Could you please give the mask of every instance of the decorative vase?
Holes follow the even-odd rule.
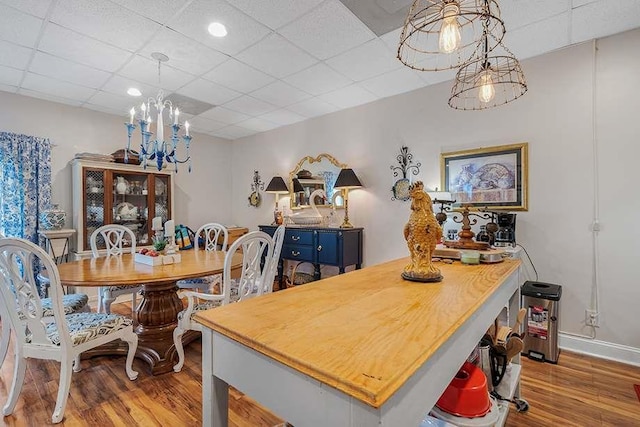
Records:
[[[60,209],[58,204],[53,204],[53,207],[40,213],[39,219],[40,227],[46,230],[55,230],[62,229],[65,223],[66,217],[66,213],[64,210]]]
[[[117,176],[116,192],[119,194],[126,194],[128,189],[128,187],[127,183],[124,178],[124,177],[119,176],[118,178]]]

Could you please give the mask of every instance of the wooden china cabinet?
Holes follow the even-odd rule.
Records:
[[[174,210],[174,191],[173,172],[167,169],[160,171],[149,165],[145,171],[142,166],[75,159],[72,162],[73,210],[73,226],[76,230],[75,255],[77,259],[91,256],[90,237],[94,230],[105,224],[121,224],[135,232],[137,246],[152,245],[152,218],[160,216],[163,223],[172,217]],[[98,240],[99,247],[104,247],[104,243]]]

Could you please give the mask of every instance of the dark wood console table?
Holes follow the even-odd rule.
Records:
[[[363,228],[336,228],[305,226],[287,226],[278,269],[280,280],[280,288],[282,289],[284,281],[283,259],[311,262],[314,266],[314,279],[320,280],[320,265],[338,266],[340,274],[345,273],[345,266],[354,265],[356,269],[360,269],[362,264],[363,240]],[[260,225],[259,229],[272,236],[278,226],[266,225]]]

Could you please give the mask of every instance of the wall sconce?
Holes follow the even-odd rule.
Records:
[[[275,199],[274,220],[273,225],[280,224],[282,223],[282,216],[278,208],[279,194],[288,194],[289,192],[288,188],[283,178],[279,176],[274,176],[269,183],[264,191],[266,192],[275,194]]]
[[[344,196],[345,213],[344,220],[340,227],[341,228],[353,228],[353,225],[349,222],[348,211],[348,194],[350,189],[359,188],[363,186],[351,168],[344,168],[346,169],[341,169],[339,174],[334,185],[334,188],[341,188]]]

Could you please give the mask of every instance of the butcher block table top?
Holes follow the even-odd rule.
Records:
[[[250,300],[197,313],[196,320],[209,328],[304,374],[333,387],[375,408],[382,406],[420,366],[424,364],[520,265],[520,260],[507,260],[499,264],[464,265],[460,263],[438,265],[444,277],[443,282],[433,283],[408,282],[399,275],[409,259],[405,258],[357,270]]]

